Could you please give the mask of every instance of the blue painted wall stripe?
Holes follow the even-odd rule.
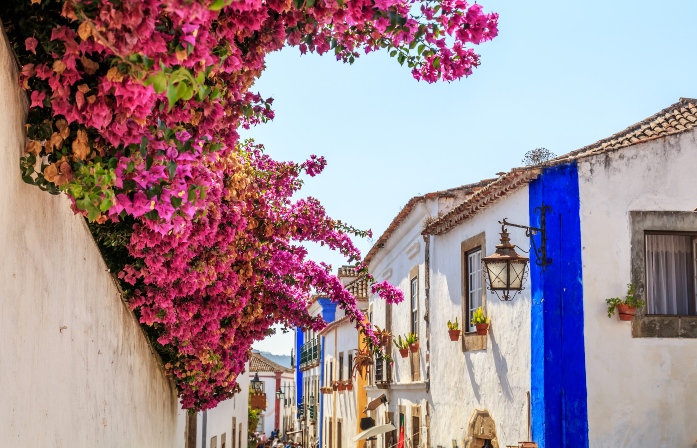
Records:
[[[540,226],[540,216],[534,209],[544,203],[552,208],[547,214],[547,255],[553,262],[543,270],[531,260],[530,273],[532,301],[531,320],[531,378],[532,428],[533,438],[541,448],[579,448],[588,447],[588,425],[584,338],[582,266],[579,187],[576,163],[545,169],[540,177],[529,184],[529,213],[531,225],[536,227]],[[535,239],[539,247],[539,234]]]
[[[295,363],[296,385],[296,403],[305,407],[303,401],[303,390],[304,384],[303,377],[304,379],[303,373],[300,369],[301,362],[300,349],[304,342],[304,333],[302,329],[296,327],[295,334]],[[303,412],[309,412],[306,408]]]

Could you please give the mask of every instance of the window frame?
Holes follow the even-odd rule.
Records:
[[[467,324],[467,329],[466,333],[476,333],[476,326],[471,324],[471,320],[473,313],[476,308],[473,308],[471,301],[471,296],[474,291],[470,291],[470,278],[473,274],[470,270],[470,257],[479,252],[479,259],[480,263],[478,269],[480,277],[479,300],[478,306],[484,307],[484,300],[483,296],[485,289],[483,281],[483,275],[484,273],[481,264],[481,260],[485,251],[480,245],[463,253],[465,268],[465,316],[466,320],[463,320],[463,326]]]
[[[646,240],[645,236],[647,232],[655,232],[661,234],[683,232],[689,234],[697,234],[697,213],[690,211],[629,211],[630,229],[630,257],[631,269],[630,282],[634,284],[636,297],[646,300]],[[645,306],[637,310],[636,316],[631,322],[633,338],[682,338],[697,339],[697,316],[679,315],[646,315],[647,308]]]
[[[418,335],[419,333],[419,324],[418,320],[419,312],[419,289],[418,272],[414,275],[410,275],[410,313],[411,321],[410,323],[411,333]]]

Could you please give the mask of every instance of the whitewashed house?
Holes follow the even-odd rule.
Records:
[[[361,336],[356,328],[356,324],[351,322],[342,309],[337,311],[336,319],[318,334],[322,338],[323,356],[323,370],[325,393],[321,393],[321,414],[323,418],[322,448],[351,448],[355,446],[353,439],[359,431],[358,423],[362,415],[361,409],[365,406],[365,382],[359,374],[354,378],[353,362],[355,354],[361,343]],[[347,288],[358,299],[357,306],[367,312],[367,283],[364,277],[356,278],[354,269],[343,267],[338,274]]]
[[[179,425],[184,428],[184,437],[180,439],[176,446],[183,448],[248,448],[248,409],[249,379],[247,373],[243,373],[238,376],[239,391],[233,397],[218,404],[215,408],[190,415],[184,410],[179,410]],[[249,371],[249,362],[245,370]]]
[[[292,368],[285,367],[265,357],[253,350],[250,360],[249,377],[252,390],[256,389],[254,383],[261,382],[261,392],[265,394],[266,406],[263,410],[256,430],[270,438],[272,432],[276,432],[279,436],[283,436],[287,430],[295,430],[295,411],[296,405],[293,390],[295,386],[294,373]],[[283,394],[277,394],[280,390]]]
[[[416,198],[403,210],[368,256],[370,269],[379,280],[387,279],[403,288],[407,299],[390,310],[380,301],[371,301],[373,321],[401,335],[419,321],[421,386],[414,376],[416,360],[397,358],[391,382],[383,384],[390,399],[390,411],[405,414],[406,439],[418,424],[425,427],[418,442],[432,447],[505,447],[532,440],[541,448],[575,447],[693,446],[697,437],[697,284],[697,185],[694,180],[697,169],[697,100],[681,99],[678,103],[606,139],[537,166],[518,168],[487,182],[443,214],[432,201]],[[481,259],[496,253],[504,217],[511,224],[545,229],[529,238],[524,229],[508,224],[511,243],[529,251],[530,261],[522,292],[511,291],[511,301],[502,301],[486,287]],[[630,323],[608,318],[606,299],[625,296],[629,282],[646,303]],[[468,324],[473,310],[481,305],[491,321],[487,336],[477,336]],[[450,341],[446,324],[457,317],[465,333],[456,341]],[[393,434],[378,438],[377,446],[395,444]],[[410,426],[409,408],[423,412]]]
[[[426,227],[430,248],[432,404],[435,410],[431,436],[431,444],[477,446],[489,439],[499,446],[513,445],[530,437],[541,447],[691,446],[697,436],[694,420],[697,415],[697,378],[693,374],[697,352],[696,338],[694,240],[697,236],[696,187],[690,179],[697,166],[697,143],[692,125],[697,119],[697,101],[684,100],[611,137],[541,165],[508,172]],[[524,291],[508,303],[482,288],[480,257],[493,254],[499,241],[500,220],[541,228],[542,206],[545,210],[545,254],[531,252],[530,274]],[[457,316],[468,322],[471,309],[482,303],[492,323],[487,337],[465,334],[461,344],[449,343],[446,322]],[[630,324],[607,318],[606,298],[625,296],[628,283],[633,283],[648,304]],[[512,242],[527,249],[530,241],[523,230],[508,225]],[[485,440],[475,433],[476,415],[492,429]],[[533,237],[538,250],[542,248],[541,233]],[[456,416],[457,427],[444,418]],[[444,382],[458,387],[437,387]]]
[[[384,394],[389,402],[369,412],[368,416],[374,419],[377,425],[392,423],[397,429],[368,442],[368,446],[383,448],[391,447],[397,443],[401,431],[412,448],[425,446],[429,422],[433,409],[428,405],[429,397],[429,328],[426,314],[428,306],[426,286],[425,244],[422,236],[423,222],[428,216],[446,213],[480,188],[483,182],[412,198],[403,208],[366,256],[364,262],[378,281],[386,280],[402,289],[405,299],[402,304],[390,305],[375,296],[371,297],[369,308],[369,316],[373,324],[392,333],[395,338],[411,332],[419,336],[419,348],[403,359],[392,344],[388,348],[394,361],[376,359],[371,372],[367,392],[369,402]]]

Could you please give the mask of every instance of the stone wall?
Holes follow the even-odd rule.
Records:
[[[0,181],[0,289],[0,446],[93,448],[98,447],[174,447],[177,436],[177,398],[174,386],[165,376],[134,315],[122,301],[83,219],[71,212],[69,200],[63,196],[53,196],[22,182],[18,163],[24,147],[24,123],[27,107],[26,95],[18,88],[16,64],[5,37],[0,30],[0,163],[4,168]]]

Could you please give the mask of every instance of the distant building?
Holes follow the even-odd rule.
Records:
[[[296,430],[296,413],[295,388],[293,369],[282,366],[270,360],[254,350],[251,355],[249,373],[249,381],[260,380],[266,400],[266,406],[263,410],[256,430],[270,438],[272,431],[277,431],[281,437],[287,432]],[[277,393],[282,391],[282,397]]]
[[[230,399],[220,402],[215,408],[191,415],[185,410],[179,410],[179,425],[184,428],[183,437],[176,446],[180,448],[247,448],[249,379],[246,373],[241,373],[238,378],[239,391]]]

